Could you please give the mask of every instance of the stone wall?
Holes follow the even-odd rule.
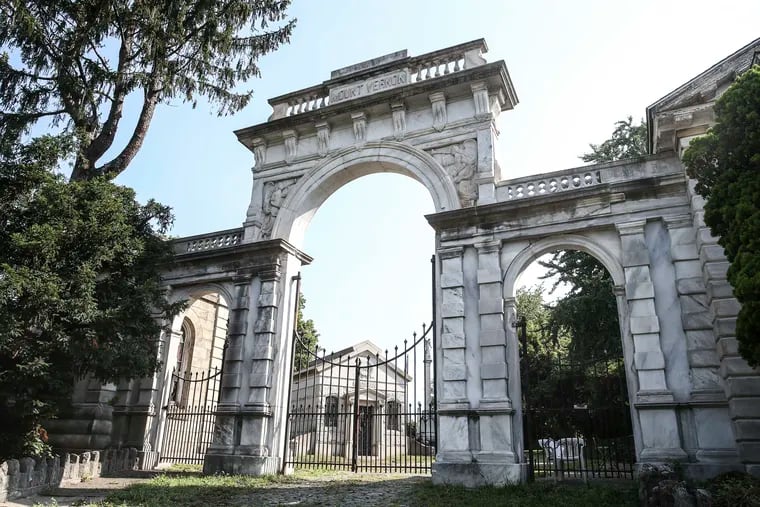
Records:
[[[74,483],[135,468],[137,460],[137,450],[132,448],[84,452],[80,454],[65,453],[49,459],[25,457],[18,460],[12,459],[0,463],[0,502],[26,497],[63,484]]]

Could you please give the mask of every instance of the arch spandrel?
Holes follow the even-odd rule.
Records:
[[[332,194],[347,183],[366,175],[387,172],[405,175],[421,183],[429,192],[437,212],[459,209],[461,205],[454,181],[444,168],[428,153],[403,143],[391,141],[379,142],[368,142],[360,148],[349,148],[338,152],[296,180],[288,190],[287,195],[282,202],[272,227],[271,237],[284,239],[297,246],[302,243],[305,231],[311,219],[321,204]]]

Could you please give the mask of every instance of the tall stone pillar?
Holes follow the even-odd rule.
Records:
[[[666,365],[660,339],[660,325],[655,305],[654,287],[650,271],[650,256],[644,236],[645,220],[617,224],[623,251],[622,263],[626,281],[625,296],[628,307],[628,323],[633,341],[634,361],[638,383],[635,400],[642,432],[640,462],[666,462],[683,460],[688,457],[681,444],[674,397],[667,384],[665,371]]]
[[[440,269],[440,288],[441,348],[436,352],[439,362],[438,385],[439,445],[432,478],[436,484],[454,483],[473,487],[485,485],[502,485],[519,482],[522,478],[522,469],[514,449],[513,410],[509,394],[506,339],[500,261],[500,243],[496,241],[476,243],[475,248],[455,247],[439,249]]]
[[[76,383],[71,405],[62,411],[58,418],[46,421],[44,425],[48,431],[50,444],[58,449],[76,452],[81,451],[103,449],[111,446],[111,439],[113,415],[113,408],[111,404],[116,394],[116,384],[104,384],[93,378],[87,377]]]
[[[291,379],[290,362],[292,343],[293,312],[296,304],[292,279],[304,259],[312,260],[286,244],[281,246],[281,240],[272,240],[272,248],[267,256],[259,259],[259,264],[245,273],[241,271],[234,281],[233,301],[230,307],[228,330],[228,345],[223,366],[222,380],[213,442],[204,460],[204,473],[217,473],[263,475],[279,473],[285,453],[285,433],[287,414],[286,401]]]

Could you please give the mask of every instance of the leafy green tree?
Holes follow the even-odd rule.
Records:
[[[692,141],[683,158],[690,176],[697,179],[696,191],[706,199],[704,220],[723,248],[730,263],[727,277],[734,289],[735,296],[743,304],[738,316],[736,332],[741,355],[753,366],[760,366],[760,66],[756,65],[738,78],[715,103],[716,124],[703,136]]]
[[[516,297],[516,306],[517,316],[526,318],[528,348],[527,355],[535,357],[560,357],[566,355],[569,340],[564,330],[552,325],[552,316],[553,308],[544,301],[545,290],[543,285],[538,285],[530,288],[522,287],[517,290]]]
[[[0,3],[0,132],[6,129],[28,129],[43,117],[74,136],[75,146],[72,180],[83,180],[103,175],[112,179],[126,168],[141,147],[158,104],[176,99],[195,104],[204,96],[223,115],[237,112],[249,102],[253,91],[238,88],[251,78],[259,75],[258,58],[289,41],[296,20],[284,22],[289,0],[8,0]],[[138,117],[125,143],[111,160],[101,160],[112,149],[122,123],[125,103],[130,95],[142,103]],[[269,23],[277,23],[278,27],[268,30]]]
[[[304,320],[303,311],[306,305],[306,299],[303,294],[299,294],[299,304],[297,318],[296,330],[298,335],[295,343],[294,360],[295,370],[306,367],[312,359],[318,342],[319,334],[312,319]]]
[[[614,284],[610,274],[603,265],[592,256],[580,251],[569,250],[557,252],[547,261],[539,261],[547,271],[543,278],[557,278],[552,290],[562,283],[570,286],[569,292],[555,303],[551,311],[549,327],[555,335],[563,328],[570,335],[569,352],[572,359],[586,359],[594,357],[622,357],[622,349],[616,299],[613,292]]]
[[[70,398],[75,381],[89,374],[105,382],[151,375],[157,367],[157,346],[161,319],[171,317],[181,309],[179,304],[168,304],[160,284],[161,267],[172,259],[171,245],[161,237],[172,222],[171,210],[152,201],[142,205],[135,201],[134,191],[99,178],[69,183],[53,172],[61,156],[71,151],[70,138],[44,136],[26,144],[0,139],[0,459],[26,452],[40,452],[44,429],[39,426],[42,419],[54,417]]]
[[[598,163],[610,162],[625,159],[640,159],[648,154],[647,133],[647,124],[642,120],[639,125],[634,125],[631,115],[627,119],[616,122],[616,126],[611,137],[599,145],[588,144],[592,151],[579,157],[585,162]]]

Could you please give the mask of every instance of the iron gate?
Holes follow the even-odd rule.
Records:
[[[525,461],[529,466],[529,480],[550,478],[555,479],[574,478],[583,480],[633,478],[635,450],[623,357],[602,352],[593,357],[574,359],[553,354],[549,351],[527,355],[527,325],[523,320],[518,323],[521,333],[521,380],[523,388],[523,414]]]
[[[362,472],[429,473],[435,455],[436,443],[436,415],[432,383],[434,379],[431,342],[432,328],[424,326],[421,335],[414,334],[410,345],[405,341],[401,351],[397,346],[392,353],[380,350],[367,341],[327,356],[318,347],[312,351],[301,346],[302,353],[294,362],[289,408],[285,467],[322,468]],[[299,350],[300,336],[294,336],[294,351]]]
[[[206,371],[181,374],[177,372],[172,372],[170,397],[168,405],[164,407],[165,413],[164,433],[162,441],[159,463],[170,463],[202,464],[207,450],[212,442],[215,418],[221,375],[221,369],[214,368]]]

